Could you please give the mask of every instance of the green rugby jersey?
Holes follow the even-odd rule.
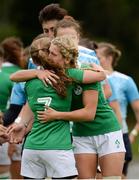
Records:
[[[40,122],[37,117],[37,111],[42,110],[43,112],[44,108],[44,105],[47,105],[53,108],[58,111],[70,111],[71,105],[72,95],[72,91],[74,86],[74,82],[73,84],[68,86],[67,91],[67,97],[65,98],[60,97],[52,86],[48,85],[47,88],[43,83],[43,82],[38,79],[33,79],[29,81],[28,81],[25,86],[28,102],[30,107],[34,114],[34,121],[32,129],[27,138],[25,142],[24,148],[29,149],[33,149],[44,150],[48,149],[53,150],[64,150],[71,149],[72,147],[71,142],[70,131],[69,122],[67,122],[63,120],[57,120],[49,122],[43,123]],[[79,82],[82,82],[83,78],[83,70],[75,69],[67,69],[67,74],[71,77],[75,79]]]
[[[83,84],[81,85],[77,85],[73,92],[73,97],[72,110],[83,108],[82,99],[82,92],[86,90],[94,90],[98,91],[98,103],[95,118],[90,122],[74,122],[73,125],[73,129],[72,129],[74,137],[75,136],[88,136],[103,135],[103,134],[115,131],[120,130],[120,126],[117,119],[115,114],[111,108],[108,104],[107,100],[105,99],[101,85],[98,81],[97,83],[88,84],[88,85]]]
[[[11,63],[6,62],[4,63],[3,63],[2,67],[2,71],[10,75],[11,74],[19,70],[20,70],[22,69],[18,66]]]
[[[9,78],[9,75],[5,73],[0,70],[0,110],[3,112],[5,112],[7,108],[7,103],[11,94],[12,86],[13,84]]]
[[[0,80],[0,84],[1,82],[0,86],[1,90],[0,88],[0,108],[2,112],[5,112],[6,109],[9,108],[10,99],[12,87],[13,87],[13,83],[10,79],[9,77],[10,75],[18,70],[20,70],[22,69],[18,66],[8,62],[6,62],[2,64],[1,72],[2,74]]]

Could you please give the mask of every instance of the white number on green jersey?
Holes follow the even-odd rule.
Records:
[[[50,104],[52,100],[52,98],[50,97],[44,97],[42,98],[38,98],[37,101],[38,103],[42,103],[46,106],[50,106]],[[47,109],[46,107],[45,110]]]

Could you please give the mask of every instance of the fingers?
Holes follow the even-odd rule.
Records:
[[[16,133],[12,133],[10,136],[9,142],[13,144],[13,143],[16,144],[22,143],[24,136]]]
[[[57,83],[57,81],[59,78],[57,75],[52,72],[51,72],[47,70],[43,71],[45,70],[41,71],[43,70],[39,71],[38,76],[39,79],[42,80],[46,87],[48,84],[52,86],[53,83]]]
[[[7,138],[0,137],[0,140],[1,144],[6,143],[4,142],[9,142],[9,137]]]
[[[10,136],[9,143],[13,144],[17,144],[22,143],[22,138],[21,140],[19,136],[19,138],[16,136]]]
[[[2,143],[10,141],[9,140],[9,136],[6,134],[4,134],[0,136],[0,138],[2,141]]]
[[[46,119],[45,115],[42,115],[38,114],[37,116],[39,120],[45,120]]]
[[[46,73],[47,71],[47,76],[45,78],[46,82],[51,85],[53,84],[51,83],[57,83],[57,81],[59,78],[60,77],[55,74],[47,70]]]
[[[0,136],[3,136],[6,132],[7,128],[3,126],[3,127],[0,128]]]
[[[45,111],[37,111],[37,114],[40,115],[44,115]]]
[[[46,84],[48,84],[52,86],[54,82],[56,84],[57,83],[57,79],[59,79],[59,77],[57,75],[58,78],[53,77],[53,76],[50,75],[44,78]]]
[[[50,76],[48,77],[53,77],[55,79],[59,79],[59,75],[58,77],[53,71],[44,70],[47,72],[47,77]]]
[[[8,129],[2,125],[0,125],[0,131],[6,131]]]
[[[1,129],[0,131],[0,135],[4,134],[6,131],[6,130]]]
[[[1,137],[5,139],[8,139],[9,138],[8,134],[3,134]]]
[[[44,111],[37,111],[37,117],[40,121],[41,119],[41,123],[42,121],[43,123],[47,121],[47,119],[46,112]]]
[[[54,77],[50,76],[47,77],[49,80],[50,81],[53,83],[57,83],[57,81]]]
[[[44,115],[39,115],[37,116],[39,120],[43,120],[45,118]]]
[[[48,87],[46,80],[42,79],[43,82],[46,87]]]
[[[14,129],[15,128],[11,125],[12,126],[9,126],[6,132],[9,136],[10,135]]]
[[[17,125],[16,123],[8,127],[7,131],[5,132],[9,135],[14,131],[18,131],[19,124]]]
[[[51,85],[52,87],[52,83],[51,80],[48,80],[50,79],[45,77],[44,79],[45,83]]]
[[[48,111],[48,109],[50,109],[50,107],[47,105],[44,106],[44,109],[45,111]],[[45,113],[46,113],[46,112]]]
[[[37,111],[37,115],[42,116],[44,116],[45,115],[45,111]]]

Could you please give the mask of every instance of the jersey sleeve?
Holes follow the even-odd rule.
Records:
[[[68,76],[72,78],[78,83],[82,83],[83,81],[83,77],[84,71],[82,69],[72,68],[67,70],[69,71],[67,72]]]
[[[23,82],[21,83],[15,83],[12,90],[10,101],[11,104],[24,105],[26,102],[26,97],[24,89],[24,83]]]
[[[129,103],[130,101],[130,103],[135,100],[139,100],[139,93],[136,85],[134,81],[131,77],[128,77],[128,80],[126,86],[127,87],[126,90],[126,95]]]

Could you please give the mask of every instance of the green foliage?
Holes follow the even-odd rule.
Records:
[[[17,28],[14,26],[10,24],[0,24],[0,41],[1,41],[5,38],[9,36],[18,36],[19,33],[18,32]]]
[[[70,15],[81,22],[82,22],[84,35],[89,37],[97,41],[107,41],[115,44],[122,52],[122,57],[117,69],[123,72],[132,76],[139,85],[139,79],[138,72],[139,60],[138,62],[139,52],[138,50],[139,46],[139,12],[138,14],[139,1],[137,0],[100,0],[95,1],[89,0],[86,1],[82,0],[41,0],[42,1],[36,0],[10,0],[6,1],[2,0],[0,2],[0,22],[2,23],[0,33],[0,39],[11,34],[19,34],[23,40],[26,45],[28,45],[36,35],[42,32],[41,27],[38,20],[38,15],[40,10],[46,5],[53,3],[60,3],[60,5],[68,10]]]

